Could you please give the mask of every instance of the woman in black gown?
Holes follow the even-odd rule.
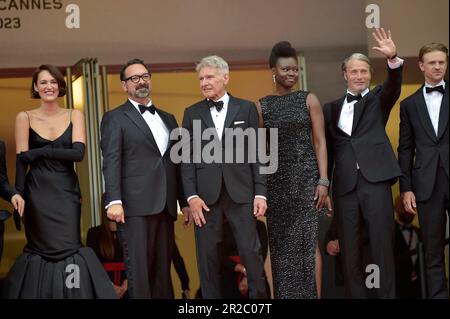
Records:
[[[331,204],[328,194],[327,154],[323,113],[319,100],[314,94],[306,91],[295,91],[294,86],[298,82],[299,70],[296,50],[286,41],[275,44],[272,50],[269,61],[276,87],[276,93],[262,98],[257,104],[260,117],[260,126],[278,130],[278,169],[274,174],[268,175],[267,186],[268,210],[267,217],[274,289],[275,298],[291,299],[320,298],[321,274],[321,256],[318,247],[318,213],[323,209],[331,210]]]
[[[15,130],[17,155],[16,172],[16,188],[25,198],[25,210],[23,216],[27,243],[22,254],[16,260],[5,281],[4,294],[6,298],[117,298],[108,276],[92,250],[81,245],[80,228],[81,198],[77,175],[74,170],[74,161],[81,161],[84,155],[85,143],[85,132],[84,117],[81,111],[61,108],[58,104],[57,98],[65,94],[66,84],[62,75],[53,65],[41,65],[33,75],[31,91],[33,98],[40,98],[41,104],[38,108],[17,114]]]

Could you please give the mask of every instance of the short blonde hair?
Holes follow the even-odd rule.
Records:
[[[426,45],[425,45],[420,49],[419,54],[419,61],[423,62],[423,56],[428,53],[436,51],[440,51],[444,53],[446,56],[448,61],[448,51],[447,47],[443,44],[439,43],[430,43]]]

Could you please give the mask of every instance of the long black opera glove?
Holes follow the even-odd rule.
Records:
[[[23,160],[22,155],[23,153],[16,155],[16,172],[15,187],[16,189],[23,198],[24,196],[24,191],[26,175],[27,170],[28,166],[28,163]],[[13,217],[16,229],[19,231],[21,230],[21,218],[17,210],[14,210]]]
[[[27,163],[31,163],[37,160],[42,159],[73,161],[79,162],[83,159],[85,151],[85,144],[81,142],[72,142],[72,148],[68,149],[60,148],[44,147],[27,151],[20,154],[22,160]]]
[[[28,163],[24,160],[22,155],[24,152],[21,153],[16,155],[16,172],[15,187],[18,192],[23,196],[24,191],[26,174],[28,166]]]

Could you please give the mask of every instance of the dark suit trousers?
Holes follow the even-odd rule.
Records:
[[[257,232],[256,219],[253,215],[253,203],[245,204],[240,204],[234,203],[228,194],[223,184],[219,201],[212,205],[209,205],[210,211],[204,213],[206,224],[201,227],[195,226],[195,232],[197,253],[197,257],[201,288],[203,298],[210,299],[218,299],[223,298],[221,283],[221,270],[223,258],[222,248],[223,222],[224,216],[227,218],[236,242],[240,257],[247,270],[249,293],[249,298],[254,299],[262,299],[267,298],[264,270],[264,264],[261,253],[261,247]]]
[[[128,290],[130,298],[143,299],[153,298],[151,299],[173,298],[173,294],[171,276],[171,264],[174,242],[174,223],[172,218],[166,210],[159,214],[144,216],[125,217],[125,224],[118,223],[118,230],[119,238],[122,244],[128,282]]]
[[[422,233],[425,253],[427,292],[428,298],[448,299],[448,291],[446,286],[445,267],[445,257],[444,252],[446,228],[446,209],[448,215],[449,203],[449,180],[443,167],[439,167],[436,173],[436,178],[434,188],[431,196],[427,201],[417,202],[417,207],[420,226]]]
[[[363,253],[365,237],[369,240],[371,256],[370,260],[379,267],[379,287],[371,288],[379,298],[395,298],[395,273],[393,252],[394,236],[394,225],[392,196],[390,182],[371,183],[366,180],[358,170],[357,184],[351,192],[335,197],[335,209],[338,217],[339,237],[343,266],[346,295],[351,298],[367,298],[373,294],[367,290],[366,281],[373,282],[368,276],[375,273],[372,270],[366,273],[367,261]]]

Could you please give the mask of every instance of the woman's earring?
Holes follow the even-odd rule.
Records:
[[[273,83],[276,83],[276,77],[274,73],[272,76]]]

